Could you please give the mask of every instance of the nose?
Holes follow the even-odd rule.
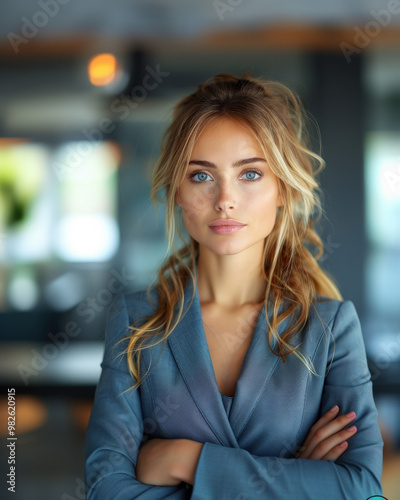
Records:
[[[233,210],[237,205],[235,193],[234,189],[226,184],[220,186],[215,194],[216,195],[215,208],[218,211],[226,211]]]

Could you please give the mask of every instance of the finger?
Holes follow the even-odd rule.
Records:
[[[311,437],[310,441],[307,447],[307,451],[310,455],[318,445],[327,439],[336,434],[352,421],[354,420],[356,416],[355,412],[349,412],[349,413],[336,418],[336,419],[317,429]]]
[[[300,458],[310,458],[317,446],[324,441],[332,436],[336,434],[340,431],[353,420],[356,416],[354,412],[349,412],[348,414],[338,417],[330,422],[315,430],[313,434],[310,435],[310,439],[305,449],[303,450]],[[346,438],[342,439],[345,440]]]
[[[331,421],[337,416],[339,409],[338,405],[335,405],[318,420],[311,428],[303,444],[303,449],[307,448],[312,438],[317,430]]]
[[[357,431],[357,429],[354,425],[349,428],[339,432],[332,436],[319,443],[315,448],[311,454],[309,458],[311,459],[320,460],[329,453],[337,446],[354,435]]]
[[[349,442],[345,441],[336,446],[321,459],[322,460],[329,460],[336,461],[344,452],[348,447],[348,443]]]

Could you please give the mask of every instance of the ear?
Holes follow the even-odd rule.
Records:
[[[179,191],[179,188],[175,194],[175,201],[179,207],[180,205],[181,207],[181,199]]]

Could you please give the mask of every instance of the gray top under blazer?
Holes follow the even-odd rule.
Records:
[[[246,354],[233,398],[224,398],[218,389],[202,321],[197,284],[192,304],[163,347],[163,343],[142,351],[141,369],[143,376],[149,368],[149,374],[137,389],[125,392],[133,383],[123,351],[127,345],[126,341],[116,345],[117,341],[126,336],[130,324],[152,310],[144,291],[121,294],[114,300],[109,313],[102,370],[87,431],[85,458],[85,480],[88,500],[178,499],[207,500],[289,499],[364,500],[371,496],[381,494],[382,454],[382,441],[359,320],[353,302],[332,300],[319,296],[315,307],[311,307],[306,326],[296,339],[312,360],[318,376],[311,374],[296,356],[288,355],[286,364],[272,353],[268,345],[264,305],[259,312],[250,345]],[[156,486],[141,483],[135,479],[135,466],[141,441],[152,438],[185,438],[204,443],[195,476],[194,485]],[[339,405],[341,414],[354,410],[357,416],[353,422],[359,430],[349,441],[349,447],[336,462],[293,458],[313,424],[335,404]],[[185,310],[189,305],[193,286],[190,279],[185,289]],[[286,319],[279,327],[280,334],[288,324]]]

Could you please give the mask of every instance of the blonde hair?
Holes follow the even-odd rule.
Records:
[[[198,244],[191,236],[186,241],[182,218],[175,201],[175,195],[185,176],[195,142],[202,130],[213,120],[226,117],[239,120],[250,129],[258,141],[273,172],[277,177],[283,205],[277,209],[276,224],[265,241],[263,257],[264,264],[263,271],[266,282],[265,303],[269,348],[286,363],[285,357],[293,353],[313,372],[312,362],[304,356],[299,348],[290,343],[306,324],[310,308],[318,295],[343,300],[339,290],[327,272],[321,269],[317,261],[323,253],[323,242],[314,230],[314,220],[322,214],[318,183],[315,176],[325,165],[324,160],[310,149],[308,135],[304,125],[307,115],[297,95],[283,84],[254,77],[246,72],[240,78],[230,74],[219,74],[199,85],[195,92],[182,99],[175,107],[172,121],[163,137],[161,154],[153,172],[151,196],[154,206],[165,195],[166,211],[166,233],[168,244],[168,253],[159,269],[155,288],[158,300],[153,314],[141,319],[142,325],[131,325],[128,345],[125,352],[132,377],[137,380],[133,388],[141,384],[140,365],[141,351],[167,339],[184,315],[184,290],[189,278],[194,283],[189,308],[193,300],[195,288],[195,268]],[[278,334],[278,325],[297,311],[296,321],[282,335]],[[272,306],[273,315],[270,322],[267,312],[268,303]],[[147,299],[151,301],[151,283],[147,291]],[[272,350],[271,341],[276,340],[277,351]],[[314,256],[306,245],[318,250]],[[176,245],[176,236],[182,244]],[[146,340],[158,337],[152,343]],[[288,306],[280,311],[281,304]]]

